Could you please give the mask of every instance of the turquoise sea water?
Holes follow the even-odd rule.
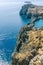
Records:
[[[8,3],[4,4],[0,4],[0,65],[9,65],[8,61],[9,62],[11,58],[11,55],[15,47],[14,47],[16,43],[17,35],[21,27],[26,24],[29,23],[29,20],[25,19],[22,19],[19,14],[20,8],[21,10],[22,5],[24,5],[24,3]],[[43,25],[43,19],[40,20],[36,22],[35,23],[35,27],[39,27]]]
[[[35,22],[35,26],[33,27],[41,28],[39,27],[43,26],[43,19],[41,19]]]

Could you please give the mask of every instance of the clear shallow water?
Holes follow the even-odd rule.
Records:
[[[41,28],[39,27],[43,26],[43,19],[41,19],[35,22],[35,26],[33,27]]]
[[[11,57],[11,53],[13,52],[15,44],[16,44],[16,41],[17,35],[21,27],[29,22],[29,21],[21,19],[21,18],[19,14],[19,12],[21,8],[24,3],[5,3],[7,4],[3,3],[5,4],[0,4],[0,65],[9,65],[8,62],[10,61]]]

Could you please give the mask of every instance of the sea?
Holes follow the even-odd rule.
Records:
[[[9,64],[11,60],[11,55],[14,50],[16,45],[17,36],[19,32],[19,31],[23,25],[24,25],[30,22],[30,20],[28,19],[22,19],[22,18],[19,13],[22,7],[22,6],[26,3],[22,2],[17,3],[19,2],[14,2],[10,3],[0,3],[0,65],[9,65]],[[43,26],[43,19],[39,20],[36,22],[35,23],[35,27],[39,27]]]

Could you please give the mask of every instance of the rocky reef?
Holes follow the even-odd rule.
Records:
[[[34,22],[38,19],[43,18],[43,7],[42,6],[38,6],[30,4],[26,4],[28,5],[24,5],[21,10],[20,13],[20,15],[26,17],[26,18],[30,18],[31,22],[30,20],[30,23],[22,27],[20,31],[19,32],[16,43],[16,46],[14,52],[12,54],[12,58],[11,65],[43,65],[43,26],[40,28],[34,28],[34,24],[35,26]]]

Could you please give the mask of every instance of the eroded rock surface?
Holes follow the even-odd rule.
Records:
[[[40,54],[36,56],[30,61],[29,65],[43,65],[43,54]]]
[[[13,53],[12,54],[12,60],[11,65],[43,65],[43,27],[39,28],[34,28],[34,24],[35,26],[34,22],[39,19],[42,18],[43,18],[43,6],[38,6],[31,4],[27,4],[23,6],[20,12],[20,15],[25,17],[26,18],[30,18],[30,23],[29,23],[21,28],[21,29],[18,35],[15,49]]]
[[[21,29],[21,31],[19,33],[17,41],[15,51],[13,52],[13,54],[12,54],[12,63],[11,63],[12,65],[43,65],[43,27],[40,28],[30,28],[30,26],[28,24],[26,29],[26,26]],[[30,28],[30,29],[29,29]],[[23,31],[24,30],[24,31]]]
[[[20,16],[21,14],[22,18],[26,18],[29,19],[30,17],[30,23],[34,23],[35,21],[40,19],[43,18],[43,6],[39,6],[32,4],[24,4],[26,5],[22,6],[20,13]]]
[[[20,15],[25,17],[30,18],[35,17],[35,18],[39,17],[40,18],[41,17],[42,19],[43,15],[43,6],[39,6],[32,4],[24,4],[26,5],[22,6],[22,8],[20,12]]]

